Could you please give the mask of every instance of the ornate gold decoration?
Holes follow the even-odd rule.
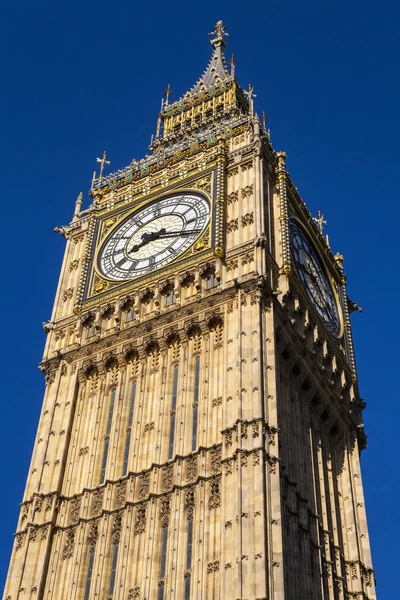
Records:
[[[109,229],[111,227],[117,222],[117,218],[115,217],[114,217],[106,220],[105,225],[104,224],[105,229]]]
[[[317,217],[313,217],[313,220],[316,224],[322,236],[323,232],[323,225],[326,225],[328,221],[324,220],[324,216],[322,212],[318,210]]]
[[[103,173],[105,166],[106,165],[110,165],[110,161],[108,161],[106,160],[107,156],[107,154],[105,150],[102,155],[102,158],[96,158],[96,161],[101,164],[100,168],[99,179],[100,182],[103,178]]]
[[[100,293],[106,289],[107,287],[107,283],[103,281],[98,281],[94,286],[94,293],[96,294]]]

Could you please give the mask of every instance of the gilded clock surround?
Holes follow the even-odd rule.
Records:
[[[194,600],[349,600],[376,600],[361,477],[360,453],[366,444],[357,376],[342,254],[334,254],[287,172],[285,153],[273,150],[265,119],[254,113],[254,86],[240,87],[232,57],[229,71],[224,59],[227,31],[219,21],[211,35],[212,54],[206,69],[191,89],[174,102],[168,85],[147,156],[109,174],[111,153],[96,160],[101,170],[93,175],[88,208],[83,209],[83,194],[78,195],[71,224],[55,228],[67,241],[52,317],[44,325],[47,338],[41,365],[47,387],[18,523],[3,600],[91,600]],[[181,190],[205,193],[212,206],[212,221],[203,245],[150,275],[119,283],[109,281],[96,270],[97,251],[127,215],[155,199]],[[318,316],[297,275],[290,249],[289,218],[293,215],[301,222],[333,283],[343,326],[342,339],[335,340]]]
[[[104,243],[104,239],[112,234],[123,220],[129,215],[150,203],[167,196],[174,192],[188,192],[201,193],[209,199],[211,210],[209,224],[196,242],[182,254],[177,257],[161,270],[166,277],[173,272],[175,263],[188,260],[187,267],[198,261],[198,255],[202,258],[209,258],[215,255],[221,256],[223,252],[223,245],[215,243],[217,239],[223,240],[221,219],[217,220],[215,184],[216,170],[214,169],[208,172],[202,173],[200,177],[190,179],[179,185],[172,186],[147,197],[99,215],[94,231],[94,246],[91,253],[90,264],[91,276],[86,288],[88,291],[85,300],[101,293],[126,284],[126,282],[118,282],[108,278],[99,271],[97,264],[99,251]],[[132,278],[131,283],[137,286],[146,285],[154,279],[154,274]],[[216,236],[219,230],[221,236]]]

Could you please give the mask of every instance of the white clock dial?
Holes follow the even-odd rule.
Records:
[[[169,263],[190,247],[203,231],[209,221],[210,215],[210,206],[208,200],[200,194],[192,193],[180,193],[162,198],[147,205],[133,213],[120,224],[103,245],[99,253],[98,266],[102,274],[111,279],[118,281],[144,275]]]

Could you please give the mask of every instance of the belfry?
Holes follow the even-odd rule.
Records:
[[[148,155],[111,174],[106,152],[97,159],[99,171],[93,175],[88,208],[83,209],[83,195],[79,194],[71,223],[55,229],[65,238],[66,246],[53,312],[45,327],[47,338],[41,368],[45,377],[46,389],[13,548],[3,600],[372,600],[376,598],[360,469],[360,455],[365,439],[349,315],[356,305],[348,300],[342,255],[333,253],[323,231],[324,217],[313,218],[287,172],[285,153],[274,151],[264,119],[256,115],[253,85],[242,89],[235,76],[235,59],[225,63],[227,29],[219,21],[210,35],[212,54],[204,73],[187,93],[173,102],[171,87],[167,87]]]

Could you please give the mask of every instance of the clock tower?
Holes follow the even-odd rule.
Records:
[[[313,219],[286,169],[286,153],[274,151],[264,120],[255,115],[253,86],[242,89],[235,76],[233,59],[228,69],[224,56],[227,33],[220,21],[211,36],[212,54],[204,73],[187,93],[174,102],[168,85],[148,155],[109,175],[105,171],[107,154],[98,159],[101,171],[93,176],[90,207],[82,209],[83,195],[78,196],[71,224],[56,228],[67,244],[51,319],[45,325],[47,339],[42,364],[46,389],[3,600],[369,600],[376,599],[360,468],[360,453],[365,443],[349,314],[355,305],[348,301],[342,255],[334,255],[322,231],[323,218]]]

